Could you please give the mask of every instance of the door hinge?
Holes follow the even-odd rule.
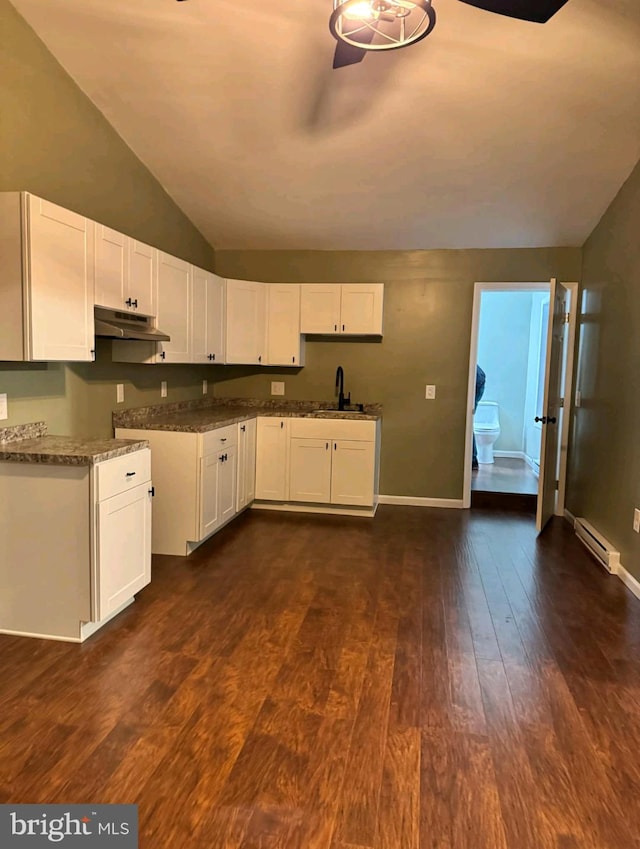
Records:
[[[565,312],[563,318],[563,324],[567,324],[568,326],[570,319],[570,314],[569,312]]]
[[[554,488],[556,491],[559,490],[559,482],[557,479],[554,484]]]
[[[558,398],[558,407],[560,408],[564,408],[564,398],[560,398],[559,400]]]

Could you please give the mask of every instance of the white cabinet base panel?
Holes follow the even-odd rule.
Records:
[[[118,615],[135,601],[134,596],[122,604],[101,621],[95,622],[80,623],[79,635],[77,637],[69,635],[63,636],[54,634],[38,633],[0,629],[0,634],[15,636],[20,636],[41,639],[75,643],[80,643],[87,639]]]
[[[370,518],[374,517],[377,509],[377,503],[372,507],[347,507],[340,505],[322,504],[322,505],[307,503],[260,501],[254,501],[250,508],[255,509],[268,510],[284,512],[297,512],[352,516],[358,516],[366,518]]]

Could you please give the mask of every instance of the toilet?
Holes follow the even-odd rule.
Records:
[[[480,464],[494,464],[493,446],[500,434],[499,407],[498,402],[486,401],[479,401],[474,417],[473,431],[476,441],[478,460]]]

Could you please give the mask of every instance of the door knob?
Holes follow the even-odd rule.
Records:
[[[538,417],[537,415],[534,420],[536,423],[540,422],[540,423],[544,424],[548,421],[547,420],[546,416]]]

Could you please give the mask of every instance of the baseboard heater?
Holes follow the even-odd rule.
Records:
[[[619,551],[614,550],[610,542],[597,532],[593,526],[583,518],[576,518],[574,524],[575,533],[583,544],[589,551],[604,567],[610,574],[617,574],[620,563],[620,555]]]

